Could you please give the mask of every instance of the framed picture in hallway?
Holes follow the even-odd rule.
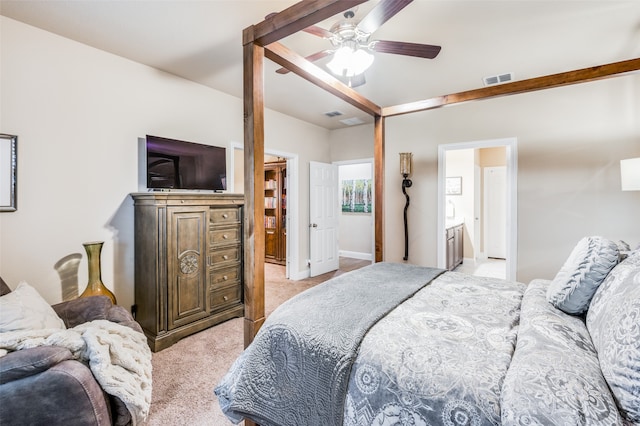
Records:
[[[462,177],[447,177],[445,184],[445,195],[462,195]]]
[[[17,211],[17,202],[16,198],[17,184],[17,136],[5,134],[0,134],[0,211],[5,212]]]
[[[372,204],[372,179],[349,179],[341,181],[341,211],[347,213],[360,213],[371,214]]]

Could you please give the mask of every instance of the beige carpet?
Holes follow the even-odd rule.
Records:
[[[153,354],[153,388],[150,414],[145,425],[160,425],[164,426],[181,425],[198,425],[224,426],[232,424],[221,412],[213,390],[243,349],[243,318],[236,318],[183,339],[167,349]],[[316,277],[297,281],[286,280],[284,266],[265,264],[265,312],[267,316],[284,301],[298,293],[340,274],[370,264],[370,262],[354,259],[340,258],[340,270]]]

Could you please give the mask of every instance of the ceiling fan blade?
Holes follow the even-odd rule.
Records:
[[[414,0],[381,0],[360,22],[357,27],[363,31],[370,34],[377,30],[379,27],[396,14],[413,1]]]
[[[323,58],[333,53],[335,50],[331,49],[327,49],[327,50],[320,51],[305,57],[305,59],[311,62],[314,62]],[[290,72],[291,71],[284,67],[279,69],[275,71],[280,74],[285,74]]]
[[[396,54],[432,59],[438,55],[441,49],[441,46],[404,42],[379,40],[372,42],[372,49],[377,52]]]

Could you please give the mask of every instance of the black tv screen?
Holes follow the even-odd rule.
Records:
[[[146,140],[147,180],[147,189],[205,190],[221,191],[226,189],[226,148],[190,142],[147,135]]]

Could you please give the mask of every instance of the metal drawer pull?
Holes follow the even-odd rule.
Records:
[[[229,300],[228,299],[228,296],[224,296],[223,299],[225,301]]]
[[[224,281],[228,280],[228,276],[226,275],[224,275],[223,278]]]
[[[228,255],[224,255],[222,256],[224,260],[227,260],[229,258]]]
[[[227,239],[230,237],[226,234],[223,234],[223,239]]]
[[[222,213],[222,217],[225,219],[228,218],[228,214],[224,213],[223,215]]]

